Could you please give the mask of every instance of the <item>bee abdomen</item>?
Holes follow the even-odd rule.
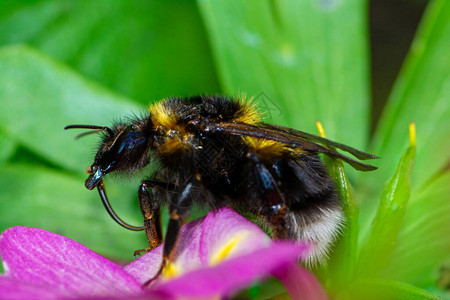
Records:
[[[273,165],[274,172],[280,183],[280,189],[282,192],[288,208],[288,212],[285,218],[288,238],[292,240],[304,241],[310,244],[311,249],[304,258],[305,264],[313,265],[317,263],[321,263],[325,261],[332,245],[339,233],[344,219],[339,198],[333,180],[329,175],[323,163],[316,154],[299,154],[288,158],[278,160]]]
[[[309,212],[299,212],[289,211],[286,217],[286,221],[289,239],[307,242],[309,244],[310,248],[303,260],[307,265],[314,265],[323,263],[327,259],[331,246],[339,234],[344,222],[344,217],[340,207],[334,207],[322,208],[318,207]]]

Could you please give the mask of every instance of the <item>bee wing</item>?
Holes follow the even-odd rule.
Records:
[[[202,130],[206,132],[223,132],[240,136],[248,136],[268,139],[284,143],[293,147],[298,147],[307,151],[323,153],[334,158],[340,158],[349,164],[354,168],[361,171],[369,171],[376,170],[377,167],[359,162],[336,151],[325,147],[320,144],[324,144],[326,146],[339,148],[352,154],[361,159],[372,159],[377,157],[370,154],[362,152],[348,146],[330,141],[321,137],[294,130],[289,128],[262,123],[258,125],[253,125],[241,123],[225,122],[221,122],[217,123],[210,123],[202,127]]]
[[[332,141],[322,137],[297,130],[286,127],[264,123],[262,123],[260,127],[267,128],[281,131],[283,132],[298,137],[304,138],[310,141],[324,145],[333,148],[337,148],[347,152],[353,155],[357,158],[361,160],[373,159],[377,159],[378,157],[374,155],[364,152],[343,144]]]

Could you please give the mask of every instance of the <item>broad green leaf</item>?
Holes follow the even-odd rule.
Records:
[[[382,194],[377,213],[372,222],[371,228],[368,234],[366,243],[362,247],[358,263],[356,276],[374,276],[387,265],[387,261],[397,242],[397,237],[400,230],[407,207],[407,204],[410,197],[410,181],[413,168],[416,149],[414,132],[410,133],[411,144],[403,154],[396,171],[394,175],[387,184]]]
[[[450,191],[450,172],[448,171],[435,178],[427,185],[425,189],[413,193],[403,222],[403,226],[398,237],[397,246],[389,258],[388,265],[381,275],[387,278],[408,282],[423,287],[430,287],[434,286],[439,275],[440,268],[445,261],[450,261],[450,203],[449,199]]]
[[[218,1],[198,0],[199,5],[210,38],[221,86],[226,93],[233,94],[243,91],[250,95],[256,95],[262,109],[266,111],[273,122],[285,124],[304,131],[315,132],[314,122],[319,119],[327,129],[329,138],[358,147],[364,147],[367,139],[369,122],[368,61],[366,31],[366,2],[360,0],[338,1],[278,1],[258,0],[242,1],[238,0]]]
[[[96,191],[88,191],[83,184],[83,178],[74,178],[61,172],[34,166],[32,165],[15,165],[0,167],[0,232],[9,227],[18,225],[42,228],[68,237],[80,242],[95,251],[112,258],[127,261],[132,260],[134,250],[148,247],[143,231],[138,233],[125,230],[117,225],[106,213],[99,199]],[[107,189],[110,195],[118,196],[111,199],[116,210],[124,219],[134,224],[143,224],[137,205],[137,199],[133,199],[116,186],[111,184],[107,184]]]
[[[49,1],[2,1],[0,4],[0,44],[11,44],[22,43],[33,39],[36,35],[45,30],[46,26],[57,19],[59,14],[63,13],[67,5],[56,5]]]
[[[86,76],[95,80],[110,88],[139,101],[144,104],[167,96],[212,93],[219,92],[207,38],[195,2],[188,0],[181,0],[165,2],[157,1],[122,0],[113,1],[105,0],[89,1],[50,0],[46,1],[0,1],[0,46],[21,43],[30,44],[52,57],[62,61]]]
[[[136,105],[133,101],[114,94],[102,87],[82,78],[65,66],[27,47],[15,46],[0,48],[0,97],[2,105],[0,112],[0,130],[31,151],[58,166],[78,172],[84,172],[86,166],[91,164],[92,154],[91,150],[94,145],[95,135],[78,140],[73,139],[79,131],[75,130],[69,131],[62,130],[66,125],[77,124],[111,125],[112,121],[131,113],[145,112],[145,108]]]
[[[0,165],[6,161],[11,158],[17,147],[16,143],[10,138],[5,135],[1,132],[0,133]]]
[[[432,300],[439,300],[439,297],[428,291],[403,282],[379,280],[360,280],[354,285],[350,291],[347,291],[347,298],[342,297],[341,299],[355,299],[378,300],[391,300],[395,299],[414,300],[423,300],[427,299]]]
[[[97,251],[119,258],[131,257],[133,250],[146,247],[145,235],[126,231],[111,220],[103,208],[96,191],[87,191],[84,186],[85,175],[70,179],[64,170],[69,170],[81,175],[92,162],[93,150],[100,136],[92,135],[79,140],[73,138],[82,131],[63,131],[64,126],[71,124],[93,124],[110,125],[112,121],[135,112],[146,112],[145,108],[138,106],[131,100],[115,95],[106,89],[80,77],[71,70],[30,48],[16,46],[0,48],[0,98],[2,102],[0,113],[0,130],[20,146],[14,161],[29,161],[37,165],[40,158],[45,165],[61,170],[57,173],[34,166],[16,168],[0,166],[1,182],[0,195],[1,229],[15,225],[24,225],[40,227],[74,238]],[[137,178],[126,186],[106,183],[106,188],[114,208],[121,217],[132,224],[142,224],[136,198],[139,182]],[[25,157],[30,155],[36,157],[29,159]]]
[[[374,146],[374,153],[382,157],[378,174],[370,179],[370,185],[377,186],[383,183],[393,171],[401,150],[407,143],[406,134],[407,126],[411,121],[415,121],[417,125],[417,156],[415,170],[413,177],[413,189],[419,188],[433,176],[450,162],[450,57],[449,53],[450,49],[450,2],[445,0],[435,0],[430,2],[424,16],[405,63],[386,106],[375,135]]]

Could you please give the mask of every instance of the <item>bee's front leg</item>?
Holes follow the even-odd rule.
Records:
[[[144,227],[149,244],[148,248],[134,251],[134,257],[152,250],[161,244],[162,240],[161,220],[160,213],[160,199],[154,195],[155,190],[160,190],[168,192],[173,191],[174,188],[173,184],[150,180],[144,180],[140,186],[138,192],[138,196],[139,204],[142,215],[144,218]],[[148,189],[152,191],[149,193]]]
[[[153,280],[157,278],[166,271],[170,272],[169,264],[173,262],[179,238],[179,233],[182,226],[189,216],[192,203],[193,192],[195,188],[192,181],[186,185],[180,186],[180,188],[176,189],[172,195],[169,208],[170,218],[165,239],[164,241],[163,258],[160,268],[156,275],[145,283],[144,286],[148,286]]]

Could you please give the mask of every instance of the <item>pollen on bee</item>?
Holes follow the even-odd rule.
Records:
[[[179,275],[180,271],[179,270],[175,265],[174,263],[169,260],[167,260],[165,265],[162,271],[162,275],[167,278],[172,278],[178,275]]]
[[[86,173],[89,174],[93,174],[94,172],[92,168],[92,166],[88,166],[86,169]]]

